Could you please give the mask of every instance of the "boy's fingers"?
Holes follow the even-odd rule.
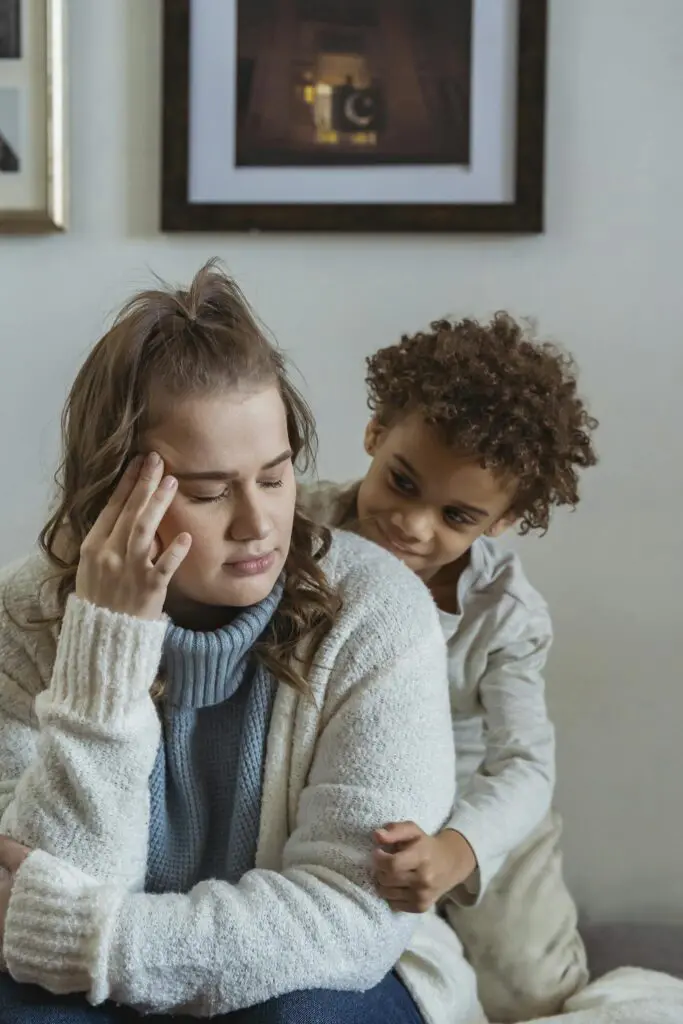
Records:
[[[392,910],[397,913],[403,913],[414,914],[421,913],[412,900],[406,901],[393,900],[391,901],[387,901]]]
[[[398,862],[399,854],[392,854],[379,850],[372,855],[376,878],[384,884],[406,886],[410,885],[415,875],[415,870]]]
[[[404,903],[414,902],[414,895],[411,890],[403,887],[392,887],[378,886],[377,891],[380,896],[388,902],[393,903],[393,902]]]
[[[424,835],[421,829],[413,822],[390,823],[383,828],[377,830],[374,834],[375,842],[381,845],[391,845],[413,841]]]
[[[424,858],[423,851],[419,845],[415,844],[396,853],[389,853],[383,850],[376,850],[373,855],[374,864],[377,871],[390,872],[394,878],[414,872],[423,864]]]
[[[375,874],[376,883],[384,888],[392,888],[397,887],[412,891],[418,887],[418,879],[415,872],[381,872],[377,871]]]

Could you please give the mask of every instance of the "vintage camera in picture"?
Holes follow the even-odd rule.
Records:
[[[332,127],[334,131],[350,133],[370,132],[379,133],[384,129],[386,121],[385,103],[381,87],[377,85],[363,88],[354,86],[349,80],[343,85],[334,87],[332,95]]]

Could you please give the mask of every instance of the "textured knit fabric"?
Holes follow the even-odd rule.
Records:
[[[509,855],[532,833],[549,812],[555,781],[554,729],[548,717],[543,673],[553,634],[547,605],[527,579],[518,557],[491,539],[482,537],[471,547],[470,562],[457,583],[458,614],[439,613],[447,648],[451,709],[457,758],[457,797],[448,826],[464,835],[474,850],[479,868],[474,877],[452,894],[454,899],[466,905],[478,901]],[[315,521],[340,527],[353,520],[358,483],[339,485],[324,482],[300,490],[299,501]]]
[[[215,1024],[339,1024],[421,1024],[422,1018],[409,994],[395,974],[391,974],[366,993],[313,990],[293,993],[270,1000],[264,1004],[214,1018]],[[0,1024],[137,1024],[141,1021],[134,1012],[110,1003],[96,1008],[89,1005],[83,997],[65,996],[57,997],[35,986],[20,985],[7,976],[0,975]],[[145,1018],[145,1024],[168,1024],[169,1018],[150,1016]]]
[[[258,837],[265,745],[276,685],[270,673],[253,657],[253,647],[269,624],[282,595],[282,581],[263,602],[240,613],[228,626],[213,632],[195,632],[169,624],[164,643],[161,669],[165,683],[161,743],[150,782],[150,824],[146,890],[153,892],[185,892],[202,879],[215,878],[235,882],[254,865]]]
[[[372,875],[372,832],[390,820],[413,820],[430,833],[444,825],[454,799],[454,756],[449,714],[445,651],[435,606],[420,580],[384,551],[350,534],[336,534],[321,567],[343,603],[335,623],[316,656],[305,694],[279,684],[268,731],[256,865],[237,882],[202,881],[187,894],[144,893],[149,822],[149,782],[160,740],[159,719],[149,694],[161,657],[166,625],[118,615],[70,597],[61,629],[20,630],[14,620],[41,618],[55,610],[44,559],[38,555],[0,574],[0,830],[35,849],[17,873],[7,914],[3,953],[13,978],[57,993],[84,992],[96,1004],[112,1001],[148,1012],[216,1016],[303,990],[369,991],[396,966],[427,1024],[473,1024],[478,1021],[475,982],[454,932],[437,915],[396,915],[376,893]]]

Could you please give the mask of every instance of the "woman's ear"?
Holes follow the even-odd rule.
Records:
[[[364,445],[366,453],[372,457],[376,454],[378,448],[387,429],[382,426],[377,418],[373,417],[369,422],[366,427],[364,439]]]

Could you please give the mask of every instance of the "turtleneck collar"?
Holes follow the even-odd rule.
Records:
[[[168,704],[178,707],[199,709],[219,704],[229,699],[240,686],[249,663],[250,652],[269,624],[281,600],[284,584],[282,578],[267,597],[258,604],[244,609],[226,627],[210,632],[200,632],[187,629],[169,623],[164,644],[162,664],[166,684],[165,699]]]

